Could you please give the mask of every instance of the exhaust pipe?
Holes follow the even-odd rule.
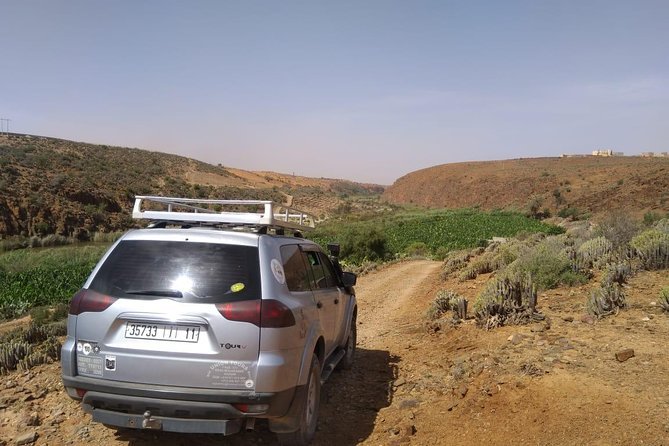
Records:
[[[253,431],[255,428],[255,423],[256,419],[254,418],[248,418],[246,419],[245,430],[248,432]]]

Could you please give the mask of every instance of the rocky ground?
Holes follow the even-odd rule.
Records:
[[[660,288],[669,284],[666,272],[637,274],[626,289],[630,308],[599,322],[584,316],[584,302],[592,285],[552,290],[539,297],[540,310],[548,317],[544,322],[528,326],[505,327],[487,332],[477,328],[470,320],[453,327],[448,321],[428,328],[423,314],[439,289],[455,290],[472,300],[488,277],[462,283],[440,278],[440,263],[414,260],[389,266],[361,278],[357,287],[359,303],[359,349],[353,370],[335,373],[324,387],[319,427],[314,445],[497,445],[520,444],[545,445],[669,445],[669,357],[667,353],[669,315],[663,314],[656,303]],[[47,364],[25,372],[16,372],[0,377],[0,445],[30,444],[43,445],[109,444],[128,445],[215,445],[275,444],[275,438],[263,423],[257,423],[256,430],[228,437],[121,431],[94,424],[63,391],[58,364]]]

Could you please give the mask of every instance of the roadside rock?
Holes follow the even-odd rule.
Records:
[[[594,324],[595,320],[593,317],[593,316],[586,314],[581,317],[581,322],[586,324],[590,324],[590,325]]]
[[[467,395],[468,391],[468,387],[464,384],[460,386],[455,390],[455,394],[461,398],[463,398]]]
[[[634,350],[632,349],[626,349],[621,351],[620,351],[615,354],[616,359],[620,362],[624,362],[635,356]]]
[[[521,344],[524,339],[524,337],[522,334],[518,333],[515,333],[511,335],[506,339],[512,344],[515,345]]]
[[[27,432],[20,435],[15,438],[15,445],[19,446],[24,445],[30,444],[36,441],[38,437],[38,435],[36,431],[29,431],[31,432]]]

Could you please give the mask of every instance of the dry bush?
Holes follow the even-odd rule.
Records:
[[[628,214],[621,211],[613,211],[604,216],[598,225],[597,232],[611,242],[614,250],[626,246],[639,231],[642,226]]]

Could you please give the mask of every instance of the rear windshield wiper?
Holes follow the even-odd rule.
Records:
[[[182,298],[184,294],[180,291],[176,290],[126,290],[124,294],[140,295],[161,296],[177,298]]]

